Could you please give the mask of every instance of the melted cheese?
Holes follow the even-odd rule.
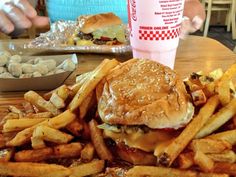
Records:
[[[151,130],[147,133],[144,133],[140,131],[129,133],[131,134],[123,133],[116,133],[110,130],[106,129],[104,129],[104,134],[105,136],[113,139],[114,141],[119,142],[123,142],[130,147],[136,148],[148,152],[153,152],[158,145],[164,144],[168,142],[176,136],[176,133],[174,132],[169,132],[165,130]]]
[[[89,46],[94,45],[92,41],[90,40],[78,40],[76,43],[77,46]]]

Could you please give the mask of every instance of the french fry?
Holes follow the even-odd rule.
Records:
[[[88,123],[84,121],[81,122],[83,126],[82,135],[83,139],[85,139],[90,140],[91,136],[90,129]]]
[[[35,113],[39,113],[43,111],[41,110],[36,106],[32,104],[33,108]]]
[[[85,144],[87,145],[82,149],[81,154],[81,159],[86,162],[88,162],[92,160],[93,158],[95,149],[94,148],[92,144],[91,143],[87,143],[89,144]]]
[[[37,125],[30,127],[23,130],[17,133],[15,137],[9,141],[5,143],[7,144],[6,145],[11,147],[16,146],[20,146],[28,142],[29,142],[33,132]],[[39,123],[42,124],[44,124],[44,122]],[[45,123],[46,125],[46,122]]]
[[[47,126],[57,129],[63,128],[65,127],[74,120],[76,119],[76,115],[69,110],[64,111],[62,114],[61,114],[53,118],[49,119],[48,123],[47,121]]]
[[[191,167],[193,164],[194,166],[194,156],[193,152],[189,152],[187,153],[183,153],[179,155],[177,159],[178,159],[178,165],[180,169],[187,169]]]
[[[232,120],[233,124],[233,125],[236,129],[236,116],[234,116]]]
[[[154,177],[229,177],[229,175],[223,174],[204,173],[200,173],[188,170],[181,170],[172,168],[168,168],[152,166],[134,166],[134,167],[128,170],[126,174],[129,177],[139,177],[143,176]]]
[[[224,151],[220,153],[216,154],[208,154],[206,155],[214,161],[216,162],[220,162],[235,163],[236,161],[236,157],[235,153],[231,150],[226,150],[228,151]]]
[[[201,90],[197,90],[192,92],[191,91],[191,96],[193,100],[194,105],[197,106],[202,105],[206,103],[207,99],[204,92]]]
[[[229,84],[230,86],[230,93],[232,97],[234,97],[236,92],[236,89],[234,84],[232,80],[231,80]]]
[[[59,114],[60,114],[60,110],[57,109],[51,102],[47,101],[42,97],[40,95],[33,91],[28,91],[28,92],[24,94],[24,96],[25,100],[36,106],[37,108],[43,111],[47,111],[50,112],[55,116]]]
[[[204,153],[220,153],[226,150],[228,150],[232,149],[232,145],[228,142],[223,140],[218,140],[203,138],[205,139],[197,139],[192,141],[189,147],[191,149],[195,152],[200,151]]]
[[[113,158],[111,153],[106,146],[102,135],[102,131],[96,126],[98,126],[97,122],[94,119],[89,122],[89,127],[91,135],[91,139],[97,153],[99,157],[103,160],[107,160],[111,161]]]
[[[219,102],[218,96],[214,96],[210,98],[209,98],[207,102],[200,110],[200,111],[197,116],[193,118],[193,119],[181,133],[180,135],[171,142],[171,144],[166,147],[163,153],[158,156],[158,160],[160,164],[167,166],[170,166],[172,163],[188,144],[196,135],[198,132],[204,125],[208,120],[211,115],[213,114]]]
[[[3,117],[0,123],[1,131],[3,129],[3,125],[5,124],[7,120],[15,119],[19,119],[19,114],[13,113],[11,112],[9,113]]]
[[[76,83],[78,83],[82,81],[83,82],[82,80],[86,79],[89,75],[90,73],[91,75],[91,72],[88,72],[81,74],[77,76],[76,77]],[[77,89],[77,91],[78,91],[78,90]]]
[[[218,86],[217,90],[219,94],[219,98],[222,104],[225,105],[229,103],[230,99],[230,82],[235,74],[236,74],[236,64],[232,64],[234,65],[231,65],[231,67],[227,69],[227,70],[223,75],[220,80],[218,84]]]
[[[203,89],[204,92],[207,97],[209,97],[216,94],[216,88],[218,83],[218,79],[217,81],[211,82],[205,85],[205,87]]]
[[[198,78],[200,82],[203,86],[214,81],[214,79],[207,74],[209,73],[199,72],[196,74],[200,74],[199,78]]]
[[[215,162],[219,162],[234,163],[236,162],[236,154],[231,150],[227,150],[220,153],[215,153],[209,154],[211,153],[205,154],[207,157],[211,159]],[[180,169],[187,169],[194,165],[194,156],[193,152],[186,152],[188,153],[183,153],[178,156],[178,165]]]
[[[71,133],[76,136],[81,136],[83,128],[83,126],[79,119],[75,119],[75,120],[66,126],[66,129]]]
[[[111,69],[112,75],[111,75],[107,77],[106,76],[107,80],[109,80],[115,77],[120,75],[120,74],[124,72],[124,70],[122,69],[118,69],[124,67],[127,65],[137,62],[138,59],[137,58],[133,58],[133,59],[120,63],[118,65]]]
[[[97,103],[102,95],[104,84],[104,80],[100,81],[101,82],[97,85],[96,90],[96,95]]]
[[[43,97],[45,100],[49,100],[51,97],[53,93],[55,93],[59,96],[65,101],[68,97],[69,96],[71,91],[70,90],[68,87],[69,86],[63,85],[51,91],[44,94]]]
[[[33,149],[41,149],[46,147],[46,145],[43,139],[41,138],[32,136],[31,139],[31,144]]]
[[[10,112],[15,113],[19,115],[21,118],[23,116],[23,112],[19,109],[14,106],[9,106],[9,108],[8,108]]]
[[[82,146],[78,141],[77,143],[73,143],[60,145],[53,147],[53,152],[54,152],[50,157],[51,159],[68,158],[72,158],[79,157],[81,153],[82,147]]]
[[[9,113],[3,117],[3,120],[18,119],[19,119],[19,114],[11,112]]]
[[[60,86],[57,90],[57,92],[56,92],[59,97],[64,101],[68,98],[70,94],[70,90],[69,89],[66,85],[64,85]]]
[[[231,177],[229,175],[225,173],[226,174],[222,173],[218,174],[220,173],[201,173],[201,172],[196,176],[199,177]]]
[[[221,79],[221,78],[223,75],[224,74],[222,69],[221,68],[217,68],[219,69],[216,69],[212,71],[208,74],[209,76],[210,77],[214,79],[214,80],[218,80]]]
[[[44,125],[57,129],[63,128],[64,127],[73,121],[76,117],[77,116],[70,111],[71,110],[66,110],[66,111],[53,118],[50,119],[42,122],[34,126],[27,128],[23,130],[18,133],[17,134],[13,139],[8,142],[7,143],[8,146],[20,146],[28,142],[29,142],[35,128],[40,125]]]
[[[24,116],[24,118],[33,118],[31,119],[36,118],[49,118],[53,117],[53,116],[51,112],[40,112],[38,113],[29,113]]]
[[[230,66],[231,67],[227,69],[221,78],[221,80],[231,80],[236,73],[236,64],[234,64]]]
[[[194,156],[194,160],[195,164],[196,164],[203,170],[201,171],[207,172],[211,171],[213,169],[214,165],[214,161],[203,153],[204,152],[198,151],[196,151]]]
[[[17,133],[18,132],[8,132],[10,133],[6,133],[0,134],[0,143],[1,141],[2,136],[4,138],[6,142],[14,138]]]
[[[220,127],[234,116],[236,112],[236,98],[233,98],[227,105],[223,107],[208,120],[204,126],[197,134],[195,137],[196,138],[201,138],[206,136],[210,134]]]
[[[223,140],[228,142],[232,145],[236,145],[236,130],[228,130],[230,131],[226,131],[219,133],[213,134],[206,137],[206,138],[219,140]]]
[[[71,170],[65,167],[59,165],[51,164],[36,163],[24,162],[0,162],[0,175],[13,176],[41,177],[66,177],[70,175],[71,174]]]
[[[214,70],[208,74],[208,78],[209,77],[213,79],[215,80],[212,82],[206,83],[204,86],[203,90],[206,96],[209,97],[215,94],[216,94],[216,89],[218,85],[220,79],[223,75],[223,72],[221,68],[217,68],[219,69]]]
[[[94,105],[96,101],[95,94],[94,92],[91,92],[84,100],[80,106],[79,107],[79,117],[80,119],[84,119],[84,118],[86,115],[88,110]]]
[[[163,151],[164,151],[167,146],[171,144],[174,139],[169,139],[171,140],[164,141],[160,143],[157,143],[159,144],[155,147],[154,154],[157,158]]]
[[[8,148],[0,150],[0,154],[1,154],[0,158],[0,162],[6,162],[10,161],[11,157],[12,158],[14,151],[14,149],[12,148]]]
[[[24,112],[27,114],[34,113],[34,109],[31,103],[30,103],[26,101],[22,103],[23,109],[24,107]]]
[[[7,120],[5,124],[3,126],[3,131],[1,132],[9,132],[20,131],[26,128],[28,128],[32,126],[37,124],[46,120],[46,118],[42,118],[28,119],[22,118],[20,119],[13,119]]]
[[[186,86],[186,89],[187,87],[190,93],[191,93],[195,92],[199,90],[203,90],[204,88],[204,86],[200,83],[199,79],[196,79],[196,81],[192,79],[188,79],[190,80],[185,80],[184,82]]]
[[[70,96],[73,97],[74,97],[79,90],[85,82],[87,79],[88,78],[84,78],[84,79],[77,83],[76,83],[70,87],[71,92]]]
[[[221,104],[223,105],[227,105],[230,101],[230,80],[223,80],[219,82],[217,90]]]
[[[92,72],[93,71],[86,73],[82,74],[79,76],[76,77],[79,78],[75,80],[77,80],[75,84],[71,87],[72,93],[71,91],[71,96],[75,96],[76,94],[85,82],[90,76],[90,75]]]
[[[70,135],[53,128],[46,126],[42,125],[38,125],[34,130],[32,138],[38,138],[47,141],[59,144],[63,144],[67,143],[73,139],[73,136]]]
[[[111,69],[118,65],[119,63],[116,59],[111,60],[106,59],[91,73],[86,81],[79,90],[74,97],[70,103],[68,107],[71,111],[73,111],[79,107],[83,101],[95,88],[100,81],[109,73]]]
[[[58,88],[55,89],[50,91],[44,94],[43,93],[43,98],[48,101],[49,101],[50,97],[51,99],[52,94],[57,92]]]
[[[53,149],[49,147],[46,148],[45,148],[34,150],[23,150],[15,153],[14,158],[15,161],[20,162],[38,162],[43,161],[49,158],[53,153]]]
[[[49,101],[58,109],[60,109],[65,107],[65,103],[63,99],[56,93],[53,93]]]
[[[73,172],[72,173],[69,177],[80,177],[87,176],[99,173],[99,172],[103,171],[105,164],[104,160],[94,160],[94,161],[87,163],[72,167],[69,169]]]
[[[68,144],[59,145],[52,147],[48,147],[40,149],[27,150],[23,150],[16,153],[15,152],[14,160],[18,162],[38,162],[50,159],[70,158],[73,157],[73,158],[78,157],[80,156],[82,148],[82,145],[79,143],[72,143]]]
[[[215,163],[214,168],[213,167],[212,172],[217,173],[226,173],[230,175],[235,176],[236,174],[236,164],[234,163],[235,164],[229,163],[225,163],[221,162],[223,163]]]
[[[6,139],[7,139],[5,135],[4,137],[4,134],[0,134],[0,148],[4,148],[6,145]]]

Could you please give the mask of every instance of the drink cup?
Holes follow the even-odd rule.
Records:
[[[154,60],[167,66],[173,69],[175,61],[176,53],[179,41],[180,29],[182,20],[184,5],[184,0],[128,0],[128,13],[129,19],[130,37],[130,41],[134,58],[144,58]]]

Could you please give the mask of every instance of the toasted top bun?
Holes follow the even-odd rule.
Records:
[[[110,72],[108,76],[99,84],[104,84],[103,90],[98,105],[98,111],[101,118],[105,123],[123,125],[145,125],[152,129],[172,128],[176,129],[183,126],[189,122],[193,115],[194,109],[192,105],[189,101],[189,96],[188,96],[181,78],[171,69],[151,60],[137,59],[133,59],[121,64]]]
[[[88,16],[87,18],[79,19],[77,20],[83,20],[83,24],[80,26],[82,26],[80,30],[81,31],[86,34],[91,33],[99,29],[110,26],[115,25],[117,25],[122,24],[122,20],[119,17],[112,13],[107,13],[103,14],[99,14]]]

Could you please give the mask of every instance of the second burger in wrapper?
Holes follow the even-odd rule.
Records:
[[[121,158],[134,164],[154,164],[156,161],[153,152],[158,144],[171,139],[174,131],[170,131],[170,129],[174,130],[183,127],[191,120],[194,113],[194,108],[185,89],[185,87],[180,77],[171,69],[153,61],[140,59],[132,59],[120,65],[116,68],[106,77],[103,80],[98,87],[99,88],[103,87],[103,92],[101,93],[98,105],[98,111],[101,118],[104,123],[98,127],[105,130],[104,131],[105,136],[112,139],[116,144],[117,151],[116,151]]]
[[[113,45],[124,44],[126,41],[125,32],[125,28],[123,24],[121,19],[119,17],[112,13],[106,13],[104,14],[98,14],[87,16],[82,16],[78,18],[78,24],[80,28],[78,32],[79,33],[74,34],[68,41],[69,44],[82,45],[88,45],[86,46],[95,45]]]

